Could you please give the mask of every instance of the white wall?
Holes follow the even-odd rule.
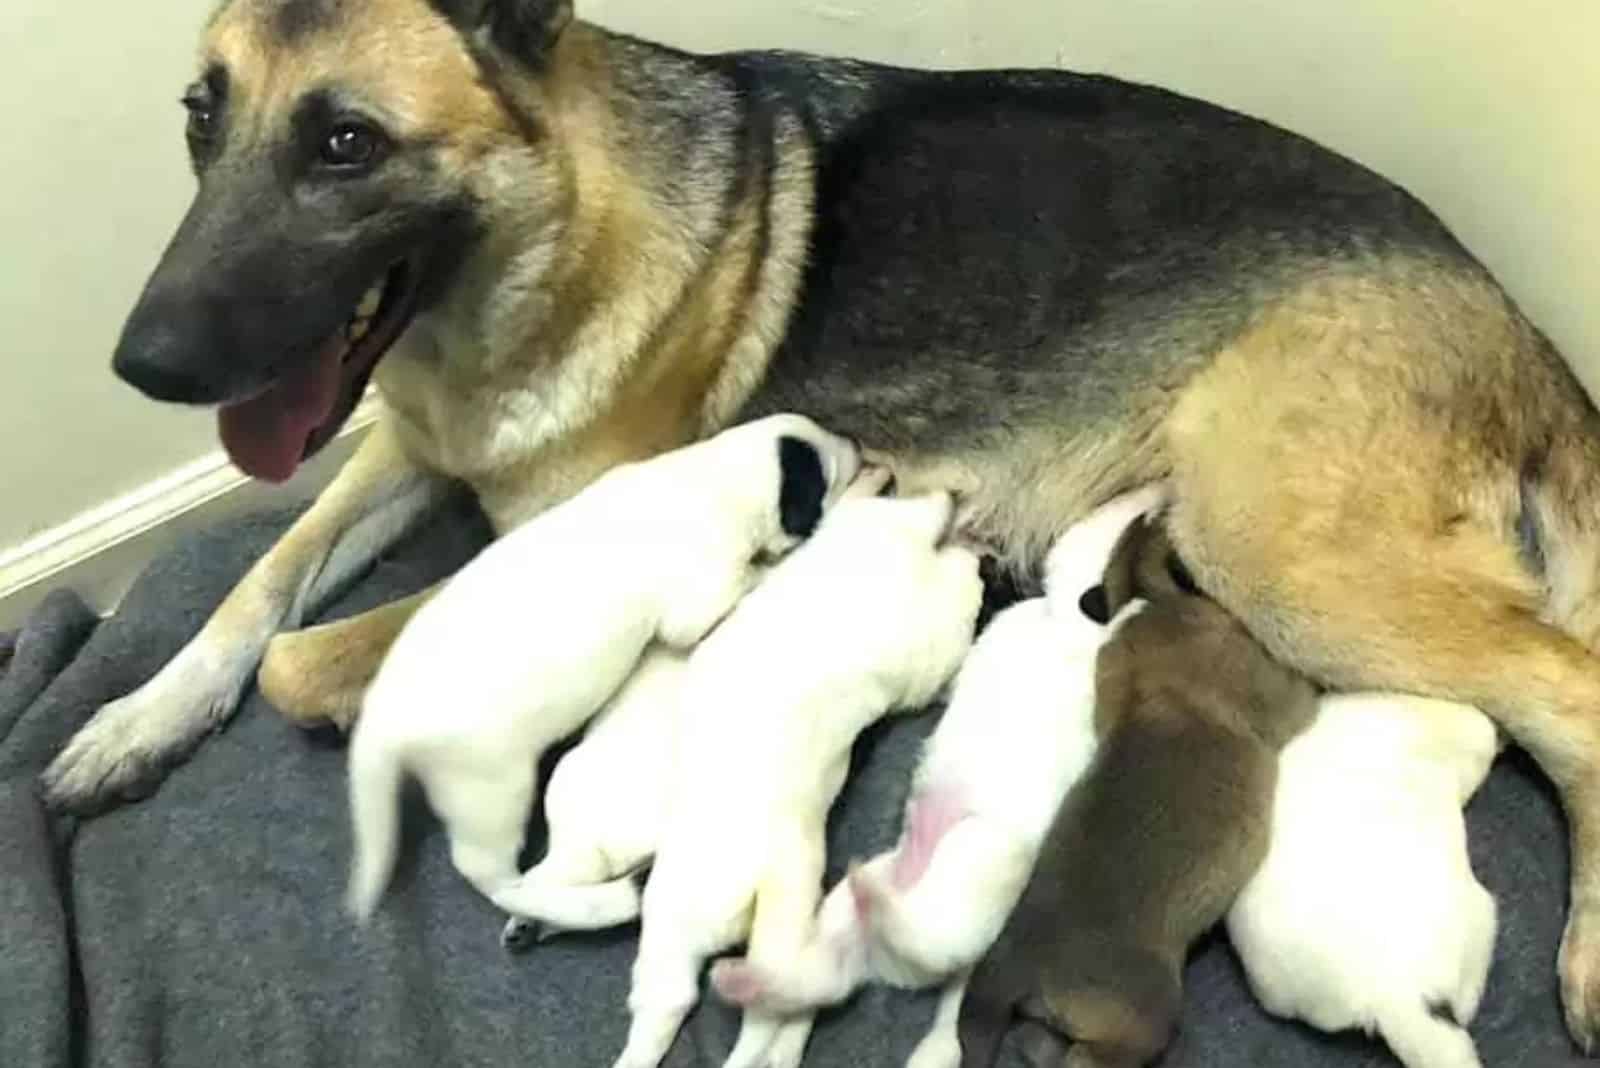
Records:
[[[606,24],[692,48],[789,47],[932,65],[1060,65],[1158,83],[1257,114],[1328,143],[1409,186],[1444,217],[1567,351],[1593,389],[1600,384],[1600,135],[1593,108],[1600,99],[1600,5],[1590,0],[1204,0],[694,0],[579,0],[580,14]],[[0,328],[9,380],[0,396],[0,546],[156,476],[213,445],[209,418],[147,403],[111,378],[107,361],[116,330],[188,195],[174,98],[188,74],[190,49],[210,0],[165,0],[158,4],[72,4],[54,0],[5,0],[0,20],[0,100],[5,101],[7,159],[0,173]]]
[[[110,374],[110,355],[120,324],[193,191],[183,151],[178,97],[191,74],[197,31],[213,0],[162,0],[158,3],[78,3],[59,0],[0,0],[0,341],[0,548],[162,474],[214,446],[210,416],[146,402]]]

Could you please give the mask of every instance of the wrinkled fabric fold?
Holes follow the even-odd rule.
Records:
[[[607,1068],[622,1046],[635,929],[561,938],[515,958],[498,948],[500,917],[451,870],[440,833],[413,796],[406,812],[406,842],[395,884],[369,931],[357,931],[340,910],[350,850],[342,751],[313,744],[250,690],[235,720],[178,770],[153,798],[79,825],[47,819],[34,794],[34,777],[96,707],[137,687],[176,651],[292,517],[280,513],[235,520],[190,539],[151,565],[114,617],[102,623],[68,592],[47,598],[0,657],[0,1063],[17,1068],[142,1068],[244,1064],[257,1068],[350,1068],[520,1065]],[[1565,830],[1555,800],[1528,760],[1504,757],[1467,811],[1474,866],[1500,903],[1502,926],[1487,996],[1473,1029],[1485,1063],[1504,1068],[1580,1066],[1562,1028],[1554,972],[1566,887]],[[1351,1036],[1331,1039],[1267,1017],[1254,1005],[1226,941],[1214,936],[1190,964],[1183,1029],[1163,1068],[1378,1068],[1392,1063],[1379,1045]],[[865,736],[830,826],[830,884],[851,860],[892,844],[920,745],[935,721],[928,715],[888,723]],[[934,996],[869,990],[820,1021],[806,1064],[824,1068],[898,1068],[930,1022]],[[488,538],[481,515],[462,504],[375,564],[322,618],[348,615],[421,589],[469,559]],[[669,1068],[717,1068],[732,1045],[738,1016],[709,993],[666,1062]],[[1017,1068],[1053,1045],[1035,1028],[1020,1027],[1001,1063]],[[536,819],[529,854],[542,848]]]

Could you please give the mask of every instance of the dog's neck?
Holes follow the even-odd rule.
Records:
[[[498,524],[519,520],[568,495],[614,464],[659,453],[725,426],[760,379],[798,292],[812,217],[812,151],[797,117],[757,108],[713,62],[575,23],[548,58],[548,67],[507,93],[509,105],[525,102],[540,140],[507,154],[504,179],[533,187],[507,197],[455,295],[409,337],[408,358],[381,369],[380,385],[411,426],[413,443],[427,462],[474,484]],[[446,407],[514,403],[515,436],[482,433],[482,421],[440,410],[439,396]],[[454,425],[475,430],[450,441]]]

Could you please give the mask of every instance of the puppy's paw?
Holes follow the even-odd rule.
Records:
[[[1600,1039],[1600,906],[1574,906],[1571,910],[1559,953],[1558,962],[1566,1024],[1574,1043],[1587,1055],[1593,1055]]]
[[[734,1005],[749,1006],[759,1001],[764,995],[766,986],[756,968],[744,958],[726,958],[713,963],[710,974],[711,984],[722,999]]]
[[[505,925],[500,936],[501,947],[510,953],[517,954],[526,953],[548,937],[537,922],[519,917],[511,917]]]
[[[77,733],[41,776],[40,789],[45,804],[52,809],[86,815],[96,814],[123,803],[141,800],[153,794],[170,770],[193,751],[218,719],[211,707],[164,703],[150,696],[150,686],[106,705]]]

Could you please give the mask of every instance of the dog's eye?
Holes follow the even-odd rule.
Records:
[[[186,133],[191,140],[201,143],[208,143],[214,140],[217,132],[218,124],[217,109],[210,99],[197,93],[185,94],[181,101],[188,113]]]
[[[376,160],[383,143],[382,135],[372,127],[359,122],[345,121],[334,126],[323,141],[321,148],[321,159],[327,166],[342,170],[352,170],[368,167]]]

